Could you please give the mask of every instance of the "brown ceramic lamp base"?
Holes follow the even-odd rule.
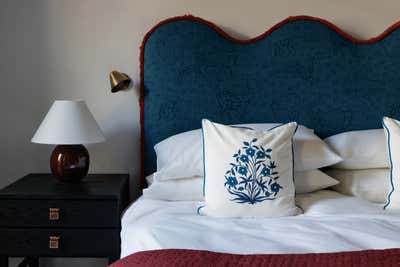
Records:
[[[82,145],[57,145],[53,151],[51,156],[50,163],[51,170],[54,176],[59,180],[63,182],[78,182],[84,178],[87,175],[89,167],[89,154],[86,148]]]

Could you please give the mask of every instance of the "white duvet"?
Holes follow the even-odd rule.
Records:
[[[220,252],[245,254],[330,252],[364,250],[369,249],[400,248],[400,215],[392,214],[382,210],[382,205],[369,203],[358,198],[346,196],[325,189],[314,193],[300,195],[296,198],[297,204],[304,210],[304,214],[296,216],[278,218],[258,219],[219,219],[197,215],[196,210],[197,202],[167,201],[140,199],[134,203],[127,209],[122,218],[121,247],[121,257],[140,251],[172,248],[206,250]]]

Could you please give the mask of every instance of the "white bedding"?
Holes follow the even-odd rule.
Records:
[[[302,215],[278,218],[254,219],[220,219],[196,215],[196,202],[178,201],[172,202],[140,198],[127,209],[122,218],[121,247],[121,257],[140,251],[148,250],[174,248],[206,250],[241,254],[276,253],[300,253],[350,251],[369,249],[400,248],[400,216],[383,211],[380,204],[373,204],[355,197],[345,196],[333,191],[323,190],[317,192],[296,196],[297,204],[305,211]]]

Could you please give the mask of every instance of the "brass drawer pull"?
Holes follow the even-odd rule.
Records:
[[[60,215],[59,213],[60,209],[58,208],[49,208],[49,220],[52,221],[56,221],[60,219]]]
[[[52,249],[58,249],[59,247],[59,243],[60,237],[58,236],[50,236],[49,239],[49,248]]]

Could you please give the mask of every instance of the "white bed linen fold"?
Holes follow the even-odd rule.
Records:
[[[231,253],[244,254],[273,253],[301,253],[351,251],[369,249],[379,249],[400,247],[400,216],[383,211],[381,205],[373,204],[355,197],[345,196],[339,193],[327,190],[322,190],[317,192],[297,196],[297,204],[305,211],[302,215],[279,218],[251,219],[223,219],[196,215],[196,202],[178,201],[172,202],[140,198],[127,209],[122,218],[121,247],[121,256],[123,257],[135,252],[148,250],[174,248],[206,250]]]

